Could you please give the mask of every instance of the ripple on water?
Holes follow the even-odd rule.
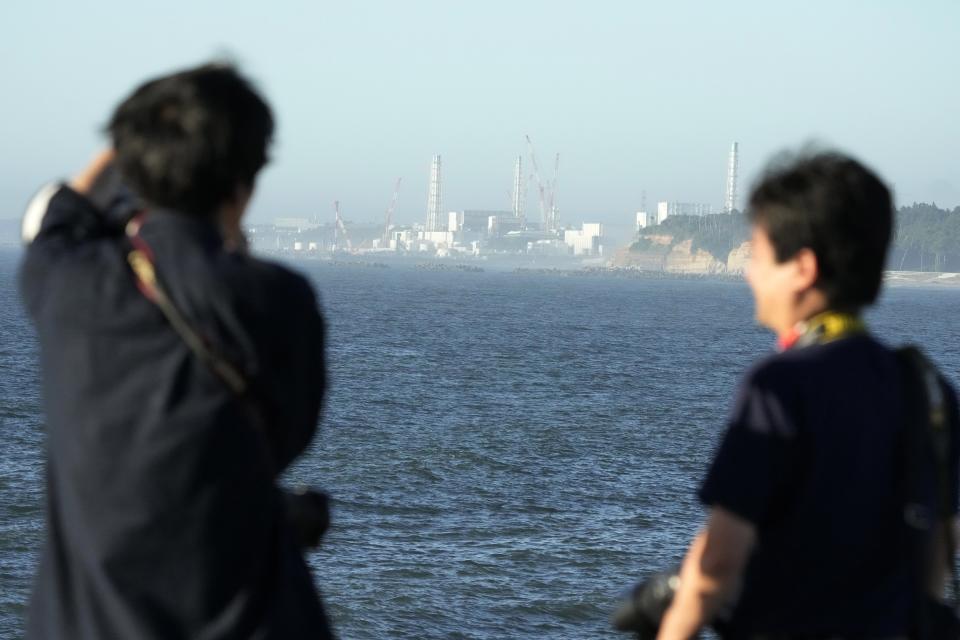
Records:
[[[732,390],[747,363],[768,350],[768,335],[751,327],[751,305],[746,287],[721,283],[638,281],[325,268],[307,263],[327,311],[331,384],[320,435],[288,476],[291,482],[324,485],[334,496],[334,527],[321,550],[308,558],[343,638],[618,638],[607,626],[614,600],[639,576],[676,564],[703,515],[694,494],[720,433]],[[24,608],[42,534],[42,435],[36,367],[36,344],[15,298],[13,255],[0,252],[0,579],[0,638],[21,635]],[[960,311],[960,292],[899,289],[889,292],[870,322],[897,343],[907,331],[929,350],[956,384],[960,361],[951,319]]]

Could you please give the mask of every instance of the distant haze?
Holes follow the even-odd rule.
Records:
[[[515,156],[523,153],[526,173],[531,171],[524,135],[533,137],[544,179],[551,177],[554,153],[561,152],[558,199],[562,222],[596,221],[629,226],[645,192],[649,209],[658,199],[722,204],[727,151],[735,139],[741,145],[741,193],[771,153],[813,139],[853,153],[874,167],[896,188],[898,204],[929,200],[950,207],[960,204],[960,85],[955,81],[960,64],[960,2],[930,0],[923,3],[866,2],[580,3],[532,2],[380,2],[348,3],[264,2],[71,3],[39,1],[0,6],[0,68],[4,84],[0,139],[3,143],[0,218],[17,216],[32,191],[43,181],[77,170],[104,140],[98,131],[117,101],[142,80],[226,53],[236,59],[274,105],[279,125],[274,161],[262,177],[250,217],[255,222],[279,216],[332,216],[331,201],[339,199],[347,221],[381,220],[397,176],[404,178],[396,218],[399,222],[424,222],[431,155],[443,154],[443,209],[508,209]],[[528,218],[537,218],[536,187],[530,183],[526,203]]]

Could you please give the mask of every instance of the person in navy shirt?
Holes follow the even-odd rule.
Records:
[[[891,197],[886,185],[858,161],[837,153],[823,152],[773,163],[752,193],[748,213],[752,226],[752,254],[746,275],[755,300],[757,321],[777,333],[779,352],[754,365],[742,379],[723,438],[698,496],[710,510],[705,528],[693,541],[683,563],[677,592],[663,620],[657,637],[664,640],[692,638],[707,623],[714,623],[725,638],[905,638],[914,630],[915,558],[910,552],[903,497],[905,415],[904,376],[895,353],[871,335],[859,314],[877,298],[893,224]],[[931,528],[928,588],[933,597],[943,597],[946,568],[945,520]],[[957,513],[957,405],[955,395],[941,379],[954,438],[950,455],[949,510]]]
[[[312,441],[325,387],[322,320],[314,292],[307,280],[283,267],[250,257],[244,250],[240,222],[272,139],[273,119],[268,105],[230,65],[207,65],[147,82],[119,105],[108,125],[112,146],[69,183],[45,187],[29,208],[23,224],[27,248],[20,275],[22,295],[39,337],[47,431],[46,537],[28,613],[27,638],[324,638],[332,635],[317,591],[287,517],[277,478]],[[149,256],[159,286],[207,349],[229,363],[250,388],[241,396],[180,335],[130,265],[134,246]],[[134,228],[129,217],[139,211]]]

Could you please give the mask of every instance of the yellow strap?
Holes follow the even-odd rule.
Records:
[[[128,255],[128,261],[140,281],[153,292],[157,291],[155,271],[152,264],[145,254],[139,250],[132,250]]]
[[[128,255],[128,261],[141,284],[149,291],[153,301],[164,315],[172,327],[181,337],[190,349],[204,362],[235,392],[239,395],[246,393],[248,387],[245,377],[230,363],[224,358],[210,349],[202,338],[185,319],[167,296],[157,281],[154,266],[144,252],[134,249]]]
[[[806,332],[820,332],[820,342],[828,342],[851,335],[865,333],[867,329],[863,320],[857,315],[832,311],[827,311],[819,314],[807,321]]]

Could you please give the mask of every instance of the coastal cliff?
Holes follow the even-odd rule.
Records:
[[[728,274],[743,274],[748,260],[751,254],[751,242],[745,241],[739,246],[730,251],[727,257],[726,266]]]
[[[750,242],[744,242],[730,251],[725,260],[721,261],[703,248],[694,249],[692,238],[676,242],[672,236],[664,235],[642,236],[632,247],[620,249],[615,255],[610,266],[640,270],[695,275],[734,275],[742,273],[750,252]]]
[[[743,272],[749,253],[750,224],[746,217],[739,212],[699,216],[671,215],[655,225],[641,229],[630,247],[618,252],[610,266],[652,271],[707,275],[715,273],[733,275]],[[942,209],[933,204],[915,203],[898,209],[895,217],[896,225],[887,268],[899,272],[948,273],[960,272],[960,206],[951,209]]]

